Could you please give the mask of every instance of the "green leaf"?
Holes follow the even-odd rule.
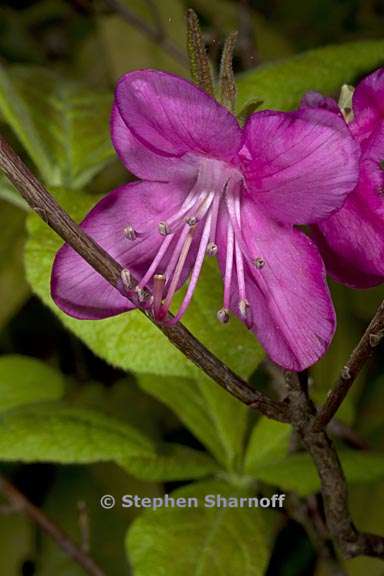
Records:
[[[156,454],[145,454],[128,459],[126,465],[123,459],[119,459],[119,464],[128,472],[137,478],[149,481],[173,481],[200,478],[211,476],[219,471],[218,465],[208,456],[204,453],[190,448],[186,446],[175,444],[163,444],[158,449]]]
[[[231,396],[227,391],[213,383],[202,373],[199,378],[196,374],[199,389],[215,427],[215,432],[223,447],[223,449],[220,460],[232,471],[237,471],[240,469],[243,457],[244,438],[248,422],[249,408],[238,400]]]
[[[158,402],[152,397],[142,392],[137,386],[133,378],[126,377],[107,387],[101,383],[91,382],[84,386],[75,386],[67,398],[73,404],[95,409],[127,422],[154,440],[158,440],[161,434],[160,426],[166,421],[170,421],[170,415],[166,407]]]
[[[138,375],[138,383],[141,388],[168,406],[180,419],[191,432],[202,442],[218,461],[231,470],[236,469],[242,456],[243,442],[248,416],[248,409],[207,378],[201,376],[200,379],[166,377],[153,374]],[[231,425],[236,421],[236,426]]]
[[[320,481],[314,465],[309,455],[302,453],[296,453],[264,467],[259,467],[257,471],[253,475],[253,477],[286,490],[292,490],[303,496],[308,495],[319,490],[320,486]],[[382,454],[348,450],[338,452],[348,484],[362,484],[371,483],[384,478],[384,459]]]
[[[45,183],[50,186],[64,186],[75,189],[82,187],[114,157],[109,135],[109,119],[112,97],[109,93],[101,93],[87,89],[76,83],[65,80],[50,71],[35,67],[15,67],[8,71],[0,66],[0,109],[5,119],[12,128],[39,170]]]
[[[19,460],[26,462],[39,461],[50,461],[60,463],[88,463],[100,461],[116,461],[153,452],[153,445],[150,440],[133,428],[126,424],[97,412],[83,408],[69,407],[60,403],[47,403],[0,414],[0,459],[12,461]]]
[[[28,212],[31,210],[28,205],[17,190],[14,187],[8,179],[2,174],[0,174],[0,201],[5,201],[11,204]]]
[[[25,223],[25,212],[6,202],[0,200],[0,300],[1,304],[0,309],[0,327],[4,326],[13,315],[21,306],[29,295],[29,289],[24,277],[23,258],[24,233]]]
[[[114,461],[138,478],[163,481],[205,477],[217,471],[217,465],[205,454],[183,446],[169,444],[157,445],[138,430],[126,423],[110,417],[94,410],[57,403],[47,403],[0,414],[0,459],[7,461],[71,463],[88,463]]]
[[[292,428],[288,425],[261,417],[255,425],[252,431],[246,452],[244,466],[244,472],[248,475],[257,474],[258,469],[270,463],[281,460],[288,453],[290,437],[292,433]]]
[[[19,406],[40,402],[60,399],[63,395],[64,391],[64,381],[62,375],[48,365],[34,358],[18,355],[0,356],[0,412],[6,411]]]
[[[198,385],[197,381],[190,378],[179,378],[170,376],[166,377],[155,374],[140,374],[138,377],[138,384],[144,391],[152,395],[160,401],[167,405],[180,419],[185,425],[212,453],[220,461],[222,461],[224,448],[217,434],[214,421]]]
[[[136,519],[129,531],[127,539],[127,552],[133,567],[135,576],[191,576],[263,576],[268,557],[268,539],[266,535],[265,511],[254,508],[205,508],[202,504],[207,494],[220,494],[227,497],[246,495],[228,484],[217,482],[190,485],[172,493],[172,497],[197,498],[200,504],[199,508],[164,508],[146,512]]]
[[[237,81],[238,93],[238,110],[242,109],[249,100],[256,97],[264,100],[261,109],[275,109],[288,110],[298,105],[302,96],[309,90],[316,90],[329,95],[335,95],[344,83],[353,84],[361,76],[382,65],[384,58],[384,40],[369,40],[325,47],[309,51],[299,55],[271,64],[266,64],[239,76]]]
[[[0,65],[0,111],[7,123],[11,126],[33,161],[40,171],[43,178],[46,182],[51,182],[54,180],[53,167],[47,146],[41,138],[39,132],[34,123],[27,104],[19,93],[12,80],[6,71],[4,67]]]
[[[50,298],[50,275],[54,256],[61,243],[60,239],[36,215],[31,214],[28,220],[29,239],[27,243],[25,264],[28,279],[33,289],[48,306],[57,314],[64,324],[88,345],[92,351],[114,366],[140,373],[153,373],[164,375],[191,377],[192,365],[159,331],[144,315],[137,311],[100,321],[86,321],[70,318],[59,310]],[[194,299],[185,317],[185,323],[203,343],[234,369],[246,377],[256,368],[262,357],[262,351],[254,336],[235,318],[224,328],[216,319],[216,312],[221,305],[222,282],[215,267],[208,264],[202,277]],[[56,189],[55,196],[66,210],[78,221],[97,200],[91,195]]]

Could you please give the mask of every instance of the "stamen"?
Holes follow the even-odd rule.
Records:
[[[149,281],[153,275],[161,261],[167,250],[173,238],[170,234],[163,241],[156,255],[144,276],[140,281],[138,285],[142,289]]]
[[[224,281],[224,308],[229,309],[230,300],[230,296],[232,276],[233,264],[234,240],[234,234],[232,226],[230,222],[228,223],[227,238],[227,246],[226,259]]]
[[[162,302],[166,278],[164,274],[156,274],[153,278],[153,313],[156,320],[158,317]]]
[[[207,253],[210,255],[216,255],[217,253],[216,234],[218,215],[221,202],[222,198],[219,194],[217,194],[213,202],[212,211],[212,219],[210,239],[209,245],[216,246],[216,252],[215,250],[213,254]],[[226,186],[225,185],[224,192],[225,193]]]
[[[172,277],[181,251],[188,235],[194,229],[190,229],[188,226],[184,226],[179,236],[176,246],[173,251],[171,258],[169,261],[165,271],[166,281],[167,285]]]
[[[210,256],[216,256],[216,255],[218,251],[218,246],[214,242],[210,241],[207,246],[207,255]]]
[[[124,289],[128,292],[132,290],[134,288],[134,284],[132,276],[130,271],[129,270],[124,268],[121,272],[121,278],[123,285]]]
[[[179,309],[172,320],[171,319],[170,324],[174,324],[182,317],[190,302],[201,272],[209,238],[211,226],[211,221],[212,215],[209,214],[205,223],[200,243],[195,262],[192,272],[190,281],[185,295]]]
[[[194,228],[190,228],[186,237],[180,253],[174,273],[164,302],[161,311],[161,317],[165,317],[168,312],[170,306],[178,284],[187,257],[192,243],[193,237]]]
[[[217,313],[217,318],[220,322],[224,324],[229,322],[230,317],[229,314],[229,310],[225,308],[221,308]]]
[[[258,269],[262,269],[265,265],[265,260],[261,257],[257,257],[254,262],[256,268]]]
[[[167,222],[160,222],[158,226],[159,227],[159,231],[161,235],[166,236],[170,234],[171,232],[171,231]]]
[[[135,231],[132,225],[128,224],[124,229],[124,234],[127,239],[132,240],[132,241],[136,239],[137,236]]]
[[[179,227],[185,223],[185,217],[190,210],[195,209],[196,205],[199,206],[204,199],[206,198],[207,194],[206,192],[197,193],[194,186],[186,198],[178,212],[168,218],[167,221],[168,226],[175,232]]]
[[[208,212],[214,199],[218,195],[214,192],[210,192],[205,194],[202,201],[198,207],[195,215],[191,216],[186,219],[186,223],[191,227],[195,226]]]
[[[252,328],[252,322],[250,305],[246,297],[246,290],[243,255],[240,245],[236,240],[236,235],[235,238],[235,248],[236,266],[239,296],[240,296],[239,307],[240,315],[248,328]],[[235,199],[235,213],[238,226],[241,229],[240,199],[238,195]]]
[[[246,289],[245,284],[244,265],[242,253],[240,248],[235,238],[235,249],[236,267],[238,286],[240,298],[242,300],[246,300]]]

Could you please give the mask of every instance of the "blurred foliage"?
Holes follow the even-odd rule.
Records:
[[[277,488],[303,495],[316,493],[320,484],[308,455],[293,451],[290,427],[258,417],[195,370],[141,314],[134,312],[100,322],[80,322],[65,316],[54,306],[49,294],[50,267],[60,240],[25,204],[5,178],[0,176],[0,297],[0,467],[77,540],[81,539],[78,504],[84,502],[90,531],[90,552],[110,576],[132,573],[137,576],[206,574],[294,576],[314,574],[328,576],[327,568],[319,565],[304,532],[292,527],[285,516],[273,510],[168,510],[140,512],[136,509],[103,511],[98,502],[101,494],[157,496],[175,490],[179,496],[209,493],[267,495]],[[290,0],[190,0],[121,0],[122,4],[159,35],[155,41],[131,25],[104,0],[8,0],[0,5],[0,127],[61,203],[79,221],[102,194],[130,178],[118,164],[109,139],[108,122],[114,83],[119,75],[131,69],[155,66],[188,77],[188,70],[161,47],[164,33],[179,51],[184,49],[184,8],[193,6],[200,15],[211,61],[217,65],[225,34],[237,28],[240,32],[235,58],[239,93],[238,110],[253,99],[262,100],[261,108],[289,109],[296,106],[305,91],[313,88],[335,96],[343,82],[351,83],[384,61],[384,5],[378,0],[307,0],[305,4]],[[383,522],[383,358],[379,353],[354,387],[338,415],[368,442],[371,450],[357,451],[338,438],[340,454],[352,492],[352,509],[359,528],[382,532]],[[185,324],[226,363],[257,386],[274,394],[262,365],[263,353],[252,335],[235,319],[222,328],[214,318],[221,301],[221,286],[215,265],[208,263]],[[78,576],[81,571],[52,541],[21,516],[0,514],[0,573],[9,576]],[[356,292],[334,284],[332,288],[338,316],[338,332],[327,355],[313,370],[312,396],[320,402],[383,297],[383,288]],[[384,568],[375,560],[361,558],[345,563],[348,575],[382,574]]]

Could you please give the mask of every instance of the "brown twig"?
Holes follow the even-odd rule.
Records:
[[[122,280],[123,268],[73,221],[37,179],[21,159],[5,140],[0,135],[0,167],[35,212],[96,270],[101,275],[127,298]],[[275,401],[255,390],[202,345],[181,323],[171,326],[156,323],[147,313],[146,315],[181,352],[216,382],[239,400],[250,407],[258,410],[268,417],[285,422],[288,422],[287,409],[285,403]]]
[[[117,0],[104,0],[109,7],[129,24],[145,35],[151,40],[156,43],[175,60],[184,67],[188,69],[188,60],[186,54],[171,40],[165,35],[162,26],[157,26],[154,28],[141,18],[126,5]]]
[[[83,568],[85,573],[91,576],[106,576],[104,572],[88,554],[77,545],[63,529],[53,522],[50,518],[31,502],[12,484],[4,477],[0,474],[0,491],[7,499],[13,507],[30,518],[54,540],[63,551]]]
[[[366,555],[384,559],[384,537],[372,534],[360,533],[356,528],[351,518],[348,505],[348,494],[346,481],[338,455],[325,430],[314,431],[313,422],[316,416],[316,408],[309,397],[306,383],[293,373],[287,373],[287,382],[289,389],[289,412],[291,421],[304,446],[311,456],[316,466],[321,482],[321,488],[327,525],[331,535],[337,543],[344,556],[349,558],[361,555]]]
[[[348,361],[344,367],[336,383],[331,391],[330,391],[324,404],[319,410],[313,424],[313,430],[318,431],[322,429],[328,424],[335,414],[346,396],[356,378],[359,374],[367,361],[374,353],[384,336],[384,300],[378,308],[375,315],[370,323],[363,336],[353,351]]]

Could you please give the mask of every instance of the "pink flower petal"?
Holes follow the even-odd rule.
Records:
[[[328,216],[341,207],[347,196],[357,184],[358,174],[359,149],[343,119],[327,109],[303,108],[295,112],[287,113],[266,111],[252,114],[245,127],[244,147],[241,152],[247,184],[253,197],[271,217],[283,223],[298,224],[312,223]]]
[[[116,103],[122,118],[135,137],[154,152],[165,157],[181,156],[186,153],[191,152],[202,154],[229,161],[233,160],[240,146],[241,140],[241,131],[237,121],[231,113],[204,92],[188,81],[168,73],[154,70],[142,70],[124,75],[119,82],[116,91]]]
[[[359,288],[364,288],[380,284],[384,279],[384,170],[380,167],[380,163],[384,158],[384,123],[382,122],[375,134],[367,141],[360,167],[360,177],[358,187],[347,200],[342,209],[325,221],[313,227],[314,237],[319,247],[329,272],[335,279],[352,287]]]
[[[129,269],[139,279],[144,275],[165,237],[159,233],[158,223],[166,218],[180,206],[188,191],[169,184],[144,182],[129,184],[116,189],[103,198],[89,213],[81,224],[82,228],[91,236],[114,258],[123,266]],[[118,290],[113,288],[78,255],[72,248],[65,244],[57,253],[52,272],[51,288],[52,296],[57,305],[69,315],[82,319],[97,319],[112,316],[132,308],[131,304]],[[135,241],[128,239],[123,230],[130,224],[138,234]],[[181,280],[184,281],[193,262],[194,255],[192,252]],[[174,242],[178,241],[176,233]]]
[[[151,148],[145,145],[132,134],[131,130],[127,127],[122,118],[116,104],[114,104],[111,116],[111,137],[115,148],[121,160],[127,169],[133,174],[139,178],[147,180],[162,181],[176,181],[190,177],[191,166],[187,158],[170,157],[158,154]]]
[[[248,258],[245,266],[246,296],[250,305],[249,314],[252,329],[272,360],[286,369],[300,371],[315,363],[325,352],[333,336],[335,328],[335,314],[326,281],[323,263],[315,246],[303,233],[288,226],[276,223],[263,214],[263,207],[244,197],[242,204],[242,251]],[[231,308],[238,316],[239,291],[233,274],[232,281]],[[224,274],[225,264],[225,251],[219,251],[219,259],[221,268]],[[220,234],[223,242],[225,236],[225,225],[222,220]]]
[[[368,137],[375,130],[377,123],[384,120],[384,68],[380,68],[362,80],[356,88],[353,97],[353,104],[354,120],[350,126],[356,138],[361,142]]]

